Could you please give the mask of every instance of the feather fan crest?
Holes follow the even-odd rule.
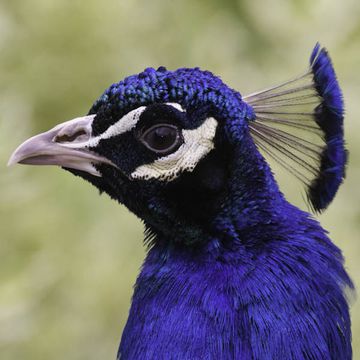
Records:
[[[255,117],[249,124],[250,131],[259,149],[282,166],[303,183],[306,187],[308,201],[313,210],[319,212],[325,209],[334,197],[345,175],[345,168],[347,156],[343,138],[343,105],[342,96],[331,61],[326,50],[317,43],[310,58],[310,67],[305,73],[293,79],[273,87],[249,95],[243,98],[254,109]]]

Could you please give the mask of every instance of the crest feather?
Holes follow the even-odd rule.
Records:
[[[325,49],[316,44],[310,58],[310,67],[304,74],[281,84],[247,96],[243,98],[254,109],[255,117],[249,124],[250,131],[257,145],[262,152],[275,160],[297,178],[305,184],[309,203],[314,210],[319,212],[325,209],[333,199],[345,175],[345,169],[347,158],[347,153],[344,142],[343,123],[343,115],[344,109],[342,95],[329,55]]]

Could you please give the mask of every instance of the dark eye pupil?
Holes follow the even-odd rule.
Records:
[[[147,141],[148,145],[157,150],[164,150],[172,146],[176,139],[177,134],[175,129],[167,127],[159,127],[149,132],[145,138],[145,141]]]
[[[152,140],[153,147],[159,149],[163,149],[167,148],[172,145],[176,138],[176,133],[173,129],[165,127],[161,127],[156,129],[153,131],[151,140]]]
[[[147,130],[144,134],[142,140],[148,148],[155,151],[164,152],[169,151],[175,147],[178,143],[179,137],[178,129],[174,126],[170,125],[157,125]]]

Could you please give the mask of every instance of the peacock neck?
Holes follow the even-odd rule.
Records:
[[[183,174],[182,179],[167,186],[165,196],[153,204],[146,226],[150,229],[150,234],[157,234],[169,241],[190,244],[206,241],[213,238],[221,239],[227,238],[230,242],[234,239],[239,239],[240,234],[248,229],[272,222],[273,220],[280,221],[288,204],[281,193],[271,172],[269,167],[257,149],[250,136],[244,136],[244,140],[229,149],[213,152],[191,173]]]
[[[119,354],[121,359],[177,359],[181,360],[200,359],[253,359],[252,343],[255,335],[248,308],[261,301],[263,294],[274,292],[276,282],[265,259],[269,240],[281,237],[279,229],[270,225],[257,224],[248,234],[244,227],[241,234],[239,228],[232,237],[230,232],[223,236],[211,236],[189,245],[164,238],[159,234],[153,242],[136,283],[129,318],[123,333]],[[276,331],[270,328],[265,331]]]
[[[285,199],[283,195],[280,191],[276,181],[267,163],[259,152],[250,136],[244,136],[243,140],[236,146],[233,152],[227,194],[223,199],[221,209],[215,218],[213,222],[214,227],[224,236],[232,238],[244,237],[252,229],[264,226],[267,224],[276,222],[281,223],[289,211],[296,217],[301,216],[302,213],[290,205]]]

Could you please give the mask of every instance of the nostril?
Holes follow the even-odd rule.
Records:
[[[51,141],[65,146],[72,147],[76,147],[81,146],[88,142],[91,137],[92,131],[92,123],[94,116],[92,115],[74,119],[64,123],[60,124],[52,129],[49,133],[49,138],[51,135]]]
[[[88,135],[86,131],[82,129],[81,129],[71,134],[65,134],[57,135],[54,139],[55,142],[61,143],[68,142],[83,141],[88,139]]]

